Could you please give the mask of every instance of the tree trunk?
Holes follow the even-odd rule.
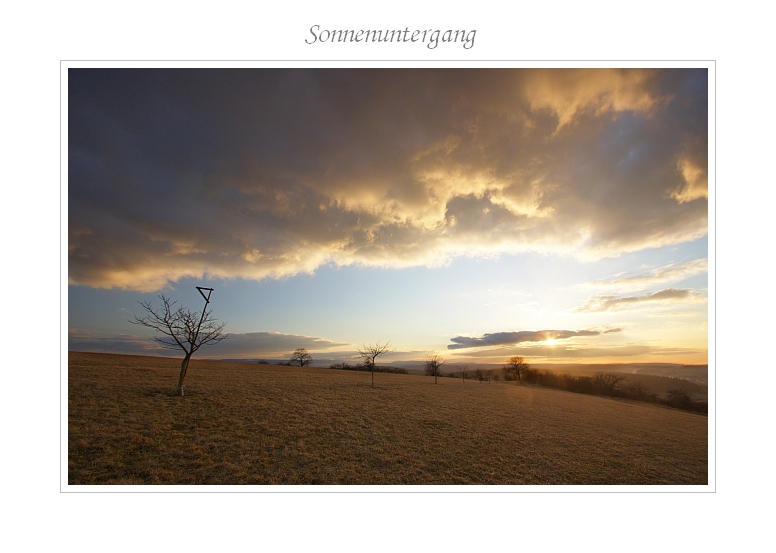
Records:
[[[191,353],[186,353],[181,365],[181,368],[178,385],[178,395],[182,397],[184,396],[184,382],[185,378],[191,355]]]
[[[374,387],[374,360],[373,358],[371,365],[371,377],[372,381],[371,386]]]

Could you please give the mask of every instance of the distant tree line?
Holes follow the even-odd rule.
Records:
[[[390,349],[390,343],[382,344],[378,342],[375,344],[364,345],[363,349],[357,350],[365,362],[354,365],[344,363],[335,363],[329,367],[333,369],[362,371],[374,373],[375,372],[382,373],[409,374],[404,368],[384,367],[377,366],[375,361],[377,357],[394,350]],[[313,360],[306,348],[297,348],[291,355],[288,361],[279,363],[279,365],[286,366],[297,366],[301,367],[310,366]],[[259,360],[258,364],[268,364],[267,360]],[[372,377],[372,386],[374,386],[374,377]]]
[[[593,376],[573,375],[529,368],[521,374],[523,383],[564,390],[575,393],[622,398],[653,403],[702,414],[708,414],[708,402],[695,400],[687,390],[681,389],[675,389],[667,392],[667,398],[663,398],[651,391],[640,383],[628,384],[626,377],[620,374],[600,372]],[[505,372],[504,380],[517,380],[512,374]]]
[[[534,369],[520,356],[513,356],[499,369],[482,369],[478,367],[472,368],[467,364],[453,366],[451,372],[443,373],[442,368],[446,362],[444,358],[438,355],[431,355],[426,358],[424,365],[426,376],[433,376],[436,384],[438,376],[460,378],[465,383],[467,379],[483,382],[500,381],[515,381],[522,385],[532,385],[590,395],[615,397],[647,402],[703,414],[708,414],[708,405],[706,401],[696,401],[686,389],[675,389],[667,391],[667,397],[661,397],[639,382],[629,384],[626,376],[616,373],[599,372],[593,376],[575,375]],[[329,365],[331,369],[372,372],[372,384],[374,387],[374,373],[409,374],[406,369],[397,367],[377,366],[375,362],[376,357],[389,351],[389,344],[366,345],[363,350],[358,350],[365,362],[354,365],[342,362]],[[298,348],[284,365],[309,366],[312,358],[305,348]]]
[[[457,366],[457,370],[439,375],[454,378],[461,378],[464,383],[467,379],[482,382],[498,381],[502,378],[506,381],[514,381],[519,383],[590,395],[615,397],[658,404],[702,414],[708,414],[708,402],[697,400],[685,389],[675,389],[667,392],[667,397],[661,397],[639,382],[630,385],[623,374],[600,372],[593,376],[574,375],[534,369],[518,355],[509,359],[501,369],[489,369],[471,368],[465,364]],[[427,367],[426,374],[431,374]]]
[[[467,379],[477,381],[481,383],[484,382],[499,381],[500,379],[499,371],[495,369],[482,369],[478,367],[471,369],[468,364],[457,365],[456,370],[446,373],[440,373],[440,376],[452,378],[461,378],[464,383],[465,383]]]
[[[353,365],[346,363],[336,363],[329,366],[332,369],[347,370],[371,372],[372,371],[380,373],[404,374],[408,374],[407,370],[403,368],[372,365],[371,363],[363,364],[365,363],[360,363]]]

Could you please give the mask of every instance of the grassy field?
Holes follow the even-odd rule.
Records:
[[[187,375],[186,398],[175,397],[179,360],[162,358],[69,352],[68,364],[68,484],[707,484],[707,417],[652,405],[498,382],[484,383],[441,378],[436,386],[429,376],[375,374],[375,388],[370,387],[370,373],[193,360]]]

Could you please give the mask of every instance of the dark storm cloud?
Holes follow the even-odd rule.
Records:
[[[581,330],[577,331],[565,330],[541,330],[539,331],[528,331],[508,332],[486,333],[482,337],[478,338],[459,336],[450,339],[452,343],[447,346],[448,350],[469,348],[486,346],[507,345],[513,345],[525,342],[541,342],[551,339],[560,340],[575,337],[582,337],[597,336],[603,333],[597,330]],[[622,329],[608,329],[604,333],[618,332]]]
[[[707,70],[357,70],[138,70],[70,69],[69,74],[68,149],[69,279],[72,284],[154,291],[184,277],[239,277],[255,279],[309,272],[326,262],[395,267],[443,263],[453,256],[522,251],[563,252],[589,259],[694,239],[707,233]]]
[[[682,300],[688,300],[696,297],[697,293],[691,289],[682,289],[668,288],[654,293],[637,296],[630,296],[620,297],[612,295],[602,295],[591,298],[584,305],[573,310],[578,313],[589,312],[598,312],[624,309],[631,306],[646,303],[672,302]]]

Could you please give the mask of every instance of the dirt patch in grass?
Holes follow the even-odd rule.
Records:
[[[68,480],[70,484],[707,484],[707,417],[657,406],[502,383],[481,383],[441,378],[436,386],[432,378],[412,375],[375,374],[376,387],[371,389],[369,373],[194,360],[189,368],[185,398],[174,395],[180,360],[159,358],[70,352],[68,367]]]

